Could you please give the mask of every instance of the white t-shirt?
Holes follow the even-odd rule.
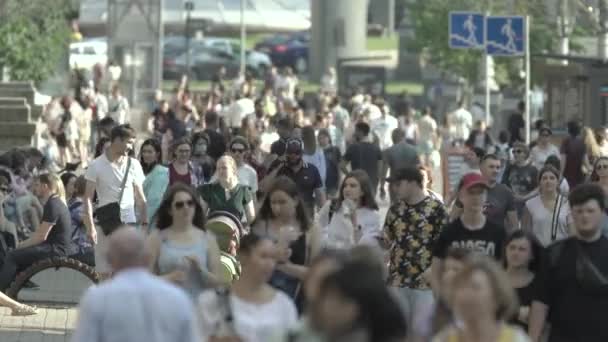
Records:
[[[430,115],[426,115],[421,117],[418,121],[418,132],[421,138],[421,140],[428,141],[432,139],[436,136],[437,128],[437,123]]]
[[[90,163],[85,173],[85,180],[96,183],[96,190],[98,201],[97,208],[101,207],[108,204],[119,200],[121,184],[127,167],[127,160],[125,157],[122,164],[111,163],[104,153]],[[135,209],[134,186],[142,187],[143,181],[146,179],[141,166],[137,159],[131,157],[131,163],[122,199],[120,203],[121,211],[121,221],[127,223],[136,223]]]
[[[256,304],[245,301],[232,294],[230,296],[230,309],[233,315],[235,331],[244,342],[264,342],[271,341],[278,336],[282,336],[285,332],[294,327],[297,323],[297,311],[295,305],[287,295],[277,290],[272,300],[263,304]],[[216,328],[222,323],[222,314],[224,310],[218,310],[222,305],[218,296],[214,290],[209,290],[202,293],[198,300],[198,308],[201,325],[200,330],[203,337],[203,341],[208,341],[209,337],[214,335]]]
[[[380,149],[385,150],[393,145],[392,138],[392,131],[398,127],[398,122],[396,118],[390,115],[386,115],[384,118],[380,117],[376,119],[371,122],[371,128],[372,132],[378,136],[380,143]]]
[[[240,184],[250,187],[253,193],[257,192],[258,188],[258,181],[257,172],[249,165],[244,163],[244,164],[237,168],[237,176]]]
[[[453,138],[458,139],[467,140],[469,137],[471,128],[473,125],[472,119],[472,115],[467,109],[460,108],[455,111],[451,114],[449,118],[450,124],[453,130]]]
[[[562,197],[562,201],[560,206],[556,232],[556,240],[552,239],[553,212],[548,210],[543,203],[540,196],[535,196],[526,202],[525,204],[532,219],[532,227],[528,227],[536,237],[541,244],[546,247],[555,241],[564,239],[569,236],[569,230],[568,226],[571,221],[571,210],[567,198]]]
[[[367,208],[360,208],[356,209],[356,219],[358,227],[353,227],[352,222],[349,218],[345,217],[343,205],[333,214],[330,220],[329,215],[332,201],[327,201],[318,213],[318,223],[321,230],[323,245],[328,247],[349,248],[356,244],[362,244],[375,247],[379,246],[377,238],[382,236],[382,221],[378,210],[374,210]]]
[[[543,148],[538,145],[533,147],[530,153],[530,159],[533,166],[540,170],[544,165],[545,162],[549,156],[554,155],[560,158],[560,152],[558,148],[552,144],[548,144],[547,148]]]
[[[253,100],[246,98],[241,98],[225,109],[224,113],[224,117],[227,125],[232,128],[240,128],[243,119],[249,115],[255,112],[255,106]]]

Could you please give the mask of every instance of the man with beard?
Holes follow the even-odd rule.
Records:
[[[314,212],[315,199],[318,206],[322,207],[326,198],[321,178],[317,169],[314,165],[304,162],[302,158],[303,152],[303,144],[302,140],[295,138],[288,138],[285,143],[286,147],[285,154],[274,161],[269,168],[270,172],[260,183],[260,191],[267,192],[276,177],[284,175],[292,179],[297,185],[301,198],[312,216]]]

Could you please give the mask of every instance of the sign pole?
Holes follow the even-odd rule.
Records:
[[[530,145],[531,126],[530,119],[530,85],[531,81],[530,64],[530,41],[529,37],[530,23],[530,17],[526,15],[525,20],[525,77],[525,117],[526,143]]]
[[[489,83],[490,81],[490,56],[486,51],[485,56],[485,117],[486,125],[490,126],[491,118],[490,110],[491,102],[491,95]]]

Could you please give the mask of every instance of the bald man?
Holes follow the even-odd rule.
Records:
[[[145,247],[145,239],[142,233],[131,227],[123,227],[113,233],[109,238],[107,259],[115,274],[112,279],[88,290],[80,302],[79,320],[71,342],[145,342],[200,342],[197,332],[195,311],[192,302],[182,290],[147,272],[148,253]]]

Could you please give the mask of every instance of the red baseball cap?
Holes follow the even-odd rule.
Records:
[[[489,189],[489,185],[482,175],[479,173],[475,172],[471,172],[466,174],[462,177],[460,186],[460,190],[467,190],[473,187],[477,186],[481,186],[487,189]]]

